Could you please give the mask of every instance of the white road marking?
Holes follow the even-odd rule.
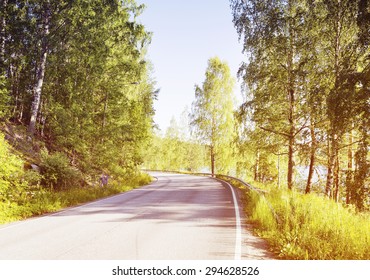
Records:
[[[236,260],[240,260],[241,258],[241,245],[242,241],[241,226],[241,219],[239,210],[239,206],[234,189],[228,182],[222,180],[216,179],[227,184],[229,187],[232,193],[233,200],[235,212],[236,226],[235,248],[234,259]]]

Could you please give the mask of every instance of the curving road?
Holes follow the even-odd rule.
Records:
[[[50,215],[10,224],[0,228],[0,259],[47,259],[51,260],[62,259],[101,259],[105,260],[120,259],[143,260],[153,259],[157,260],[232,259],[267,259],[272,257],[265,249],[263,241],[251,235],[246,227],[244,218],[238,206],[240,204],[237,193],[227,184],[211,178],[185,175],[157,173],[150,173],[159,179],[150,185],[128,192],[81,206],[69,209]]]

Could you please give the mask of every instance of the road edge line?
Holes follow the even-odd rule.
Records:
[[[234,256],[234,260],[241,260],[241,252],[242,236],[241,221],[241,217],[240,213],[238,200],[236,196],[235,191],[231,184],[223,180],[217,179],[221,182],[225,183],[230,189],[232,194],[234,206],[236,223],[236,230],[235,245]]]

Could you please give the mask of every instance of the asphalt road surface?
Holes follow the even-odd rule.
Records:
[[[211,178],[174,174],[152,173],[158,180],[147,186],[105,199],[45,216],[11,224],[0,227],[0,259],[13,260],[45,259],[50,260],[66,259],[70,260],[87,259],[104,260],[122,259],[139,260],[180,260],[249,259],[268,259],[272,256],[267,252],[263,241],[251,235],[246,226],[237,191],[227,184]]]

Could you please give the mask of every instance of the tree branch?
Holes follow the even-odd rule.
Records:
[[[360,143],[362,141],[360,140],[353,142],[350,144],[345,145],[337,148],[339,149],[337,150],[340,150],[347,147],[351,146],[357,143]]]
[[[282,132],[276,131],[272,129],[267,128],[260,126],[258,126],[259,128],[265,131],[274,133],[275,134],[282,135],[280,136],[288,137],[289,139],[290,135],[289,134]]]

